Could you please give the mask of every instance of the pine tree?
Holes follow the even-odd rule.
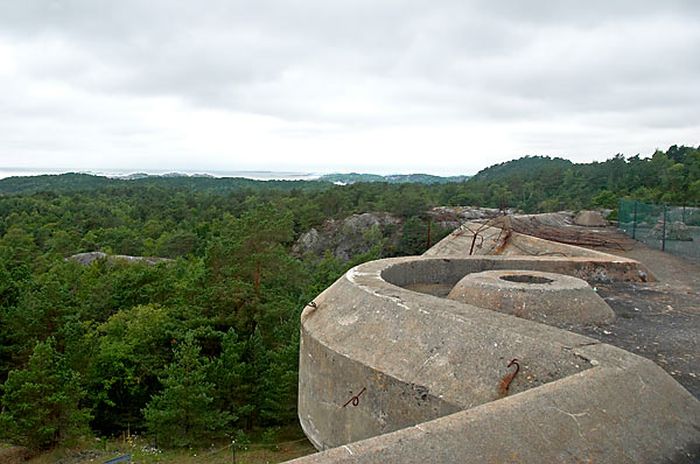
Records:
[[[210,365],[210,377],[214,380],[216,387],[215,399],[221,410],[230,412],[232,421],[237,420],[241,409],[246,413],[249,389],[243,382],[250,368],[244,360],[246,341],[240,341],[238,335],[232,327],[223,336],[221,343],[221,353]]]
[[[200,355],[200,347],[189,333],[182,345],[175,349],[174,362],[167,367],[161,380],[165,389],[159,394],[154,396],[143,411],[149,431],[156,435],[158,442],[166,446],[188,446],[202,443],[207,440],[221,436],[225,426],[230,422],[230,416],[216,408],[214,401],[215,385],[207,379],[208,360]]]
[[[289,338],[288,344],[279,347],[267,355],[269,363],[261,379],[263,393],[260,408],[261,418],[269,425],[283,424],[293,422],[296,416],[298,377],[296,367],[298,363],[298,337],[296,333]]]
[[[46,341],[37,343],[25,369],[11,371],[2,389],[4,393],[2,400],[3,411],[0,415],[0,434],[19,444],[35,449],[47,448],[68,442],[89,431],[90,414],[87,409],[81,408],[80,403],[86,394],[80,385],[79,374],[68,367],[62,355],[56,351],[53,337]]]

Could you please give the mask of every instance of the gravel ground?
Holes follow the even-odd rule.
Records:
[[[700,399],[700,265],[651,248],[636,242],[629,251],[602,250],[641,261],[653,273],[658,281],[647,283],[621,283],[598,285],[597,290],[617,315],[616,321],[610,325],[598,327],[568,327],[571,330],[619,347],[652,360],[665,370],[696,397]]]

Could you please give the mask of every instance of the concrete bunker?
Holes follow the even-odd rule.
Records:
[[[298,463],[523,462],[683,462],[688,450],[695,452],[700,445],[700,402],[652,361],[599,341],[552,326],[490,309],[481,292],[457,301],[446,297],[465,279],[491,275],[499,288],[522,285],[529,289],[550,287],[572,276],[576,285],[615,281],[643,282],[654,278],[635,260],[556,243],[556,255],[542,253],[548,242],[513,232],[508,243],[537,252],[535,256],[467,256],[473,239],[457,231],[423,256],[380,260],[357,266],[317,297],[302,313],[299,383],[299,420],[309,440],[322,452],[293,461]],[[498,244],[501,234],[490,229],[479,230],[480,234],[493,234],[491,249],[510,250]],[[513,368],[513,358],[518,358],[517,372]]]

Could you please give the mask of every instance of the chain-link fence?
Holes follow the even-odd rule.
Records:
[[[700,207],[660,205],[644,203],[637,201],[622,199],[619,205],[619,228],[629,236],[650,246],[670,253],[700,261]]]

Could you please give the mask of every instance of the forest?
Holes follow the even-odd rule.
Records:
[[[673,146],[648,157],[617,155],[603,162],[576,164],[560,158],[526,157],[487,168],[470,178],[444,184],[363,182],[340,186],[321,181],[260,182],[242,179],[186,178],[152,178],[118,180],[80,174],[3,179],[0,187],[0,440],[40,450],[69,445],[82,436],[111,437],[129,430],[146,434],[163,447],[197,446],[261,431],[273,432],[296,421],[296,403],[299,315],[306,304],[355,264],[380,257],[423,253],[427,210],[438,205],[466,205],[516,209],[527,212],[616,207],[619,198],[683,205],[700,205],[700,147]],[[404,219],[400,245],[389,247],[379,235],[370,251],[345,261],[332,256],[296,256],[291,248],[302,233],[327,221],[367,211],[387,211]],[[87,266],[66,258],[79,252],[93,252],[170,258],[157,264],[102,259]]]

